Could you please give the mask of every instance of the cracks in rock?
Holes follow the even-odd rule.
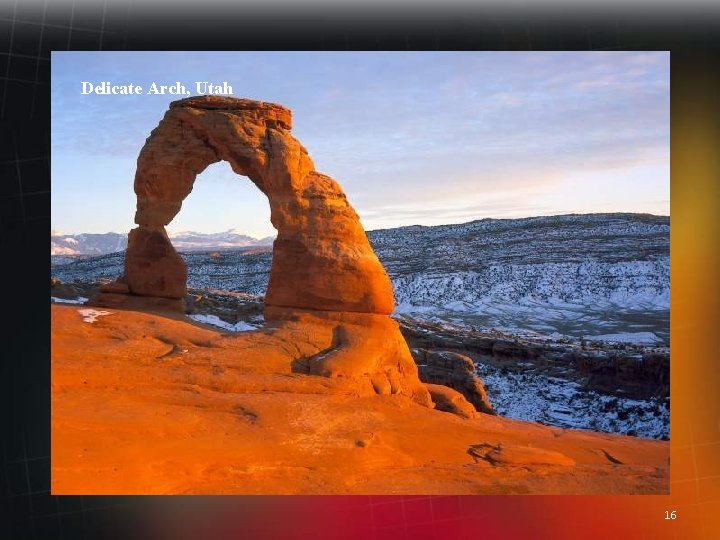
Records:
[[[495,445],[485,443],[472,445],[468,448],[467,452],[473,459],[475,463],[484,462],[488,463],[493,466],[497,466],[498,463],[493,458],[491,454],[499,452],[502,450],[502,443]]]
[[[623,462],[615,457],[604,449],[601,448],[600,450],[604,455],[607,459],[609,461],[614,464],[619,465],[625,464]]]
[[[506,446],[501,443],[497,445],[483,443],[470,446],[467,452],[477,464],[484,461],[495,467],[511,467],[515,469],[536,470],[541,469],[546,471],[550,467],[572,467],[576,465],[576,461],[570,457],[557,451],[539,447],[513,444]]]
[[[313,363],[322,361],[337,351],[343,346],[339,339],[336,339],[336,334],[334,330],[333,335],[333,339],[331,345],[327,348],[320,351],[316,354],[311,356],[302,356],[292,361],[291,365],[293,373],[311,374],[311,367]]]
[[[241,405],[238,405],[233,408],[233,413],[239,416],[239,418],[249,423],[254,425],[258,423],[258,414],[254,411]]]
[[[152,336],[157,340],[171,347],[170,349],[164,353],[160,355],[155,357],[155,360],[161,360],[173,356],[181,354],[186,354],[188,351],[188,349],[182,347],[170,339],[163,336]]]
[[[296,342],[288,339],[281,338],[277,345],[285,352],[290,356],[294,358],[302,357],[302,352]],[[270,344],[273,342],[267,342]],[[305,341],[308,343],[310,341]]]
[[[190,122],[179,120],[182,136],[185,137],[185,128],[186,126],[196,139],[202,142],[205,147],[213,153],[215,160],[208,163],[208,164],[218,162],[223,160],[215,144],[211,140],[208,134],[203,132]],[[198,174],[202,171],[199,171],[195,174]]]

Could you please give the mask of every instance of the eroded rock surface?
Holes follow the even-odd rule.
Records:
[[[475,418],[478,414],[474,406],[466,399],[464,395],[448,386],[426,383],[425,385],[428,389],[437,410],[452,413],[464,418]]]
[[[484,387],[482,380],[475,374],[475,365],[472,359],[465,355],[450,351],[443,351],[419,349],[413,349],[413,354],[419,367],[419,374],[422,381],[434,385],[443,385],[455,390],[464,396],[466,400],[474,406],[477,411],[489,414],[495,414]]]

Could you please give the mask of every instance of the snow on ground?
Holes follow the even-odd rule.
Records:
[[[114,314],[111,312],[92,309],[79,309],[78,312],[81,316],[84,322],[92,323],[96,322],[99,317]]]
[[[499,415],[522,420],[533,421],[565,428],[584,429],[652,438],[669,438],[669,400],[638,400],[602,394],[592,391],[583,391],[579,384],[559,378],[533,373],[513,372],[478,362],[476,371],[483,381],[490,401]]]
[[[642,339],[645,332],[655,334],[660,342],[669,342],[669,218],[636,214],[595,214],[582,216],[557,216],[507,220],[483,220],[462,224],[427,227],[407,227],[369,232],[368,237],[392,281],[397,307],[395,312],[430,321],[453,321],[473,327],[497,328],[507,332],[533,331],[578,338],[596,335],[635,334]],[[210,253],[182,253],[188,267],[188,286],[197,289],[216,289],[265,295],[273,253],[241,250]],[[117,278],[123,271],[123,253],[85,258],[62,264],[58,256],[53,259],[53,275],[65,283]]]
[[[629,333],[609,334],[597,335],[593,336],[589,335],[584,337],[589,341],[603,341],[613,343],[630,343],[648,345],[652,345],[663,341],[658,336],[651,332],[638,332],[634,333]]]
[[[457,325],[470,329],[495,329],[505,333],[521,335],[530,332],[567,338],[594,340],[618,343],[634,343],[640,345],[653,345],[664,344],[669,341],[669,309],[659,310],[608,305],[589,301],[586,305],[566,303],[559,301],[549,303],[488,301],[477,301],[471,304],[463,301],[452,302],[437,306],[399,302],[393,314],[438,323],[450,321]]]
[[[195,314],[190,314],[189,318],[202,323],[211,325],[233,332],[240,332],[256,330],[258,327],[247,323],[243,321],[239,321],[235,325],[222,320],[217,315]]]
[[[55,303],[72,304],[83,304],[88,301],[88,298],[80,296],[74,299],[68,299],[55,297],[51,296],[51,301]]]
[[[395,315],[486,332],[497,331],[533,341],[599,341],[657,346],[669,344],[669,218],[634,214],[598,214],[581,216],[556,216],[508,220],[483,220],[462,224],[427,227],[416,226],[368,232],[368,237],[391,279],[397,304]],[[500,414],[567,427],[635,434],[646,437],[666,437],[669,432],[669,409],[667,400],[636,401],[584,391],[572,382],[523,371],[505,371],[492,366],[478,367],[479,374],[486,380],[491,401]],[[265,295],[273,253],[250,251],[213,253],[181,253],[188,266],[188,285],[193,288]],[[91,258],[53,256],[53,275],[65,283],[113,279],[123,273],[123,252]],[[214,315],[193,314],[191,319],[232,332],[256,330],[259,326],[245,322],[231,324]]]

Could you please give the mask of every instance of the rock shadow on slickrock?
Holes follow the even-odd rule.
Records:
[[[470,446],[467,453],[476,461],[483,460],[493,466],[514,467],[527,467],[550,466],[571,467],[575,465],[575,460],[559,452],[530,446],[499,444],[495,445],[484,443]]]

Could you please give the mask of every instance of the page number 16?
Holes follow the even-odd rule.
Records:
[[[670,511],[666,510],[665,513],[665,520],[675,520],[677,517],[676,510]]]

